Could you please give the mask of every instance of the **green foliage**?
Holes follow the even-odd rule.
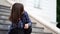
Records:
[[[60,23],[60,0],[57,0],[57,22]]]

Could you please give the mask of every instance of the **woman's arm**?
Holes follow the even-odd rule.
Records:
[[[32,27],[32,23],[29,17],[27,12],[25,12],[25,15],[26,23],[24,28],[27,29],[30,27]]]
[[[25,14],[27,24],[30,26],[32,26],[32,23],[29,17],[27,12],[26,11],[26,16]]]

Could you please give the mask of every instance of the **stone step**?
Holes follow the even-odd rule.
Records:
[[[33,32],[35,33],[32,32],[31,34],[51,34],[53,33],[43,32],[38,32],[40,33]],[[9,32],[7,31],[0,31],[0,34],[7,34]]]
[[[1,5],[0,6],[0,7],[11,8],[9,6]]]
[[[6,21],[0,20],[0,25],[10,25],[12,23],[10,21]],[[36,24],[37,23],[32,22],[32,27],[37,27]]]
[[[10,10],[10,8],[11,7],[7,6],[0,5],[0,9]]]
[[[53,33],[43,32],[33,32],[30,34],[51,34]]]
[[[5,25],[10,24],[12,23],[8,20],[0,20],[0,24],[7,24]]]
[[[0,27],[0,31],[8,31],[10,27],[10,25],[2,25],[1,23]],[[32,27],[32,32],[43,32],[44,28],[42,27]]]
[[[9,17],[10,15],[11,14],[7,14],[3,13],[5,14],[0,14],[0,16],[5,16]]]
[[[0,34],[8,34],[8,31],[0,31]]]
[[[0,12],[0,16],[10,16],[10,13],[6,13]]]
[[[10,10],[2,9],[0,9],[0,15],[3,16],[1,15],[8,16],[10,15]]]
[[[9,17],[7,16],[0,15],[0,20],[4,20],[2,19],[7,20],[8,20]]]
[[[44,27],[32,27],[32,32],[43,32],[44,31]]]
[[[10,13],[8,13],[0,12],[0,14],[10,15]]]
[[[0,20],[9,20],[5,18],[4,18],[0,18]]]
[[[0,23],[0,29],[4,28],[8,27],[7,28],[12,24],[4,24]],[[31,27],[34,29],[45,29],[42,27]]]
[[[37,27],[36,24],[36,22],[32,22],[32,27]]]
[[[53,33],[45,32],[41,32],[43,31],[37,32],[33,32],[33,30],[31,34],[51,34]],[[6,30],[0,30],[0,34],[7,34],[9,32]]]
[[[10,10],[0,9],[0,12],[9,13],[12,11]]]

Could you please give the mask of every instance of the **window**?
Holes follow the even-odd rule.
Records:
[[[34,0],[34,8],[40,8],[40,0]]]
[[[26,4],[29,6],[31,6],[35,8],[40,8],[40,0],[26,0]]]

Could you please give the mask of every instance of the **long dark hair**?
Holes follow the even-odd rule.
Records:
[[[23,10],[24,12],[24,8],[23,4],[19,3],[14,3],[16,4],[13,4],[10,17],[9,18],[10,21],[12,21],[12,23],[16,23],[20,20],[18,19],[22,17]]]

